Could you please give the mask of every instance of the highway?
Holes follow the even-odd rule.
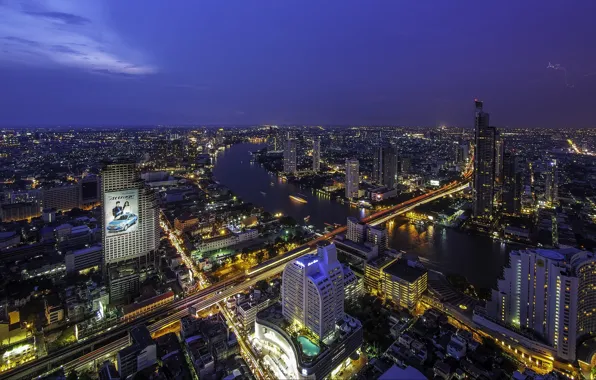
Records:
[[[243,274],[213,285],[146,315],[141,316],[129,322],[123,323],[98,336],[94,336],[13,369],[0,374],[0,380],[9,379],[29,379],[54,369],[62,365],[66,373],[73,369],[79,368],[95,361],[102,360],[128,345],[127,330],[136,324],[147,324],[150,331],[156,331],[178,320],[188,314],[188,308],[193,305],[199,310],[212,306],[228,297],[236,294],[255,284],[259,280],[266,279],[282,272],[286,263],[292,260],[315,250],[318,243],[330,239],[339,234],[345,232],[347,227],[342,226],[299,247],[255,267]],[[362,220],[366,224],[377,225],[383,223],[418,206],[463,190],[468,187],[468,183],[472,171],[468,171],[462,180],[452,182],[436,190],[424,194],[387,209],[373,214]]]

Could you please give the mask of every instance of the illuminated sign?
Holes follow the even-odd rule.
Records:
[[[433,186],[440,186],[440,181],[438,180],[430,180],[430,185]]]
[[[132,232],[137,231],[139,222],[139,193],[138,189],[132,189],[130,190],[125,190],[105,193],[103,206],[104,210],[104,225],[106,236],[110,237]]]

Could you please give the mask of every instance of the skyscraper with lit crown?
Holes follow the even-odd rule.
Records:
[[[495,179],[496,145],[497,134],[496,128],[489,126],[489,114],[483,111],[483,103],[475,99],[475,142],[474,165],[474,185],[473,189],[474,199],[474,203],[473,212],[475,217],[486,218],[491,217],[493,212]]]

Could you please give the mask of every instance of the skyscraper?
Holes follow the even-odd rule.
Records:
[[[498,185],[502,184],[503,180],[503,176],[504,144],[505,146],[503,139],[498,136],[495,142],[495,180]]]
[[[373,162],[373,181],[385,186],[390,189],[395,188],[397,184],[398,164],[398,155],[394,146],[389,144],[384,144],[378,148],[375,154]]]
[[[155,267],[155,258],[160,239],[159,210],[155,193],[144,186],[137,165],[131,162],[114,162],[104,164],[101,175],[101,191],[103,211],[103,234],[104,266],[109,285],[110,297],[110,303],[116,303],[127,302],[138,293],[141,269]]]
[[[557,162],[554,160],[547,163],[547,169],[545,172],[545,200],[549,205],[553,205],[558,203],[558,173]]]
[[[313,153],[312,157],[313,161],[313,170],[315,173],[319,172],[320,168],[320,156],[321,150],[320,152],[321,146],[321,141],[319,137],[315,137],[313,141]]]
[[[504,153],[503,166],[503,175],[502,196],[503,212],[510,214],[519,214],[521,211],[521,195],[523,186],[521,166],[520,161],[518,156],[510,152]]]
[[[341,263],[337,260],[337,253],[335,245],[326,243],[319,246],[317,254],[306,255],[288,264],[283,272],[282,285],[282,313],[287,320],[297,321],[317,335],[320,339],[324,339],[335,330],[335,324],[344,317],[344,292],[343,271]]]
[[[596,335],[596,279],[596,258],[594,253],[584,251],[573,256],[571,260],[571,264],[578,278],[578,305],[577,328],[577,338],[580,339],[584,337],[592,336]]]
[[[295,138],[290,138],[286,141],[284,151],[284,172],[290,174],[295,174],[297,170],[297,142]]]
[[[476,100],[475,103],[476,108],[475,115],[475,142],[474,167],[475,171],[474,176],[474,217],[488,218],[492,216],[493,210],[494,194],[496,149],[495,145],[497,136],[496,132],[496,128],[489,126],[489,114],[483,111],[483,102]]]
[[[578,307],[578,288],[579,280],[570,265],[566,263],[565,255],[559,251],[542,249],[528,249],[519,251],[512,251],[509,255],[509,267],[504,269],[503,279],[498,280],[498,290],[493,290],[492,299],[487,304],[487,314],[501,324],[532,330],[543,338],[554,350],[558,358],[570,361],[575,360]]]
[[[345,182],[346,198],[352,199],[358,197],[359,185],[359,161],[355,159],[347,159],[345,164],[346,168],[346,180]]]

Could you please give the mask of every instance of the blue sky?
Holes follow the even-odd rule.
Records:
[[[571,3],[547,0],[499,1],[313,0],[202,0],[198,1],[130,0],[71,0],[28,1],[0,0],[0,125],[279,124],[315,124],[472,125],[473,98],[482,99],[496,126],[593,127],[596,116],[596,28],[593,17],[596,12],[596,1],[580,0]]]

